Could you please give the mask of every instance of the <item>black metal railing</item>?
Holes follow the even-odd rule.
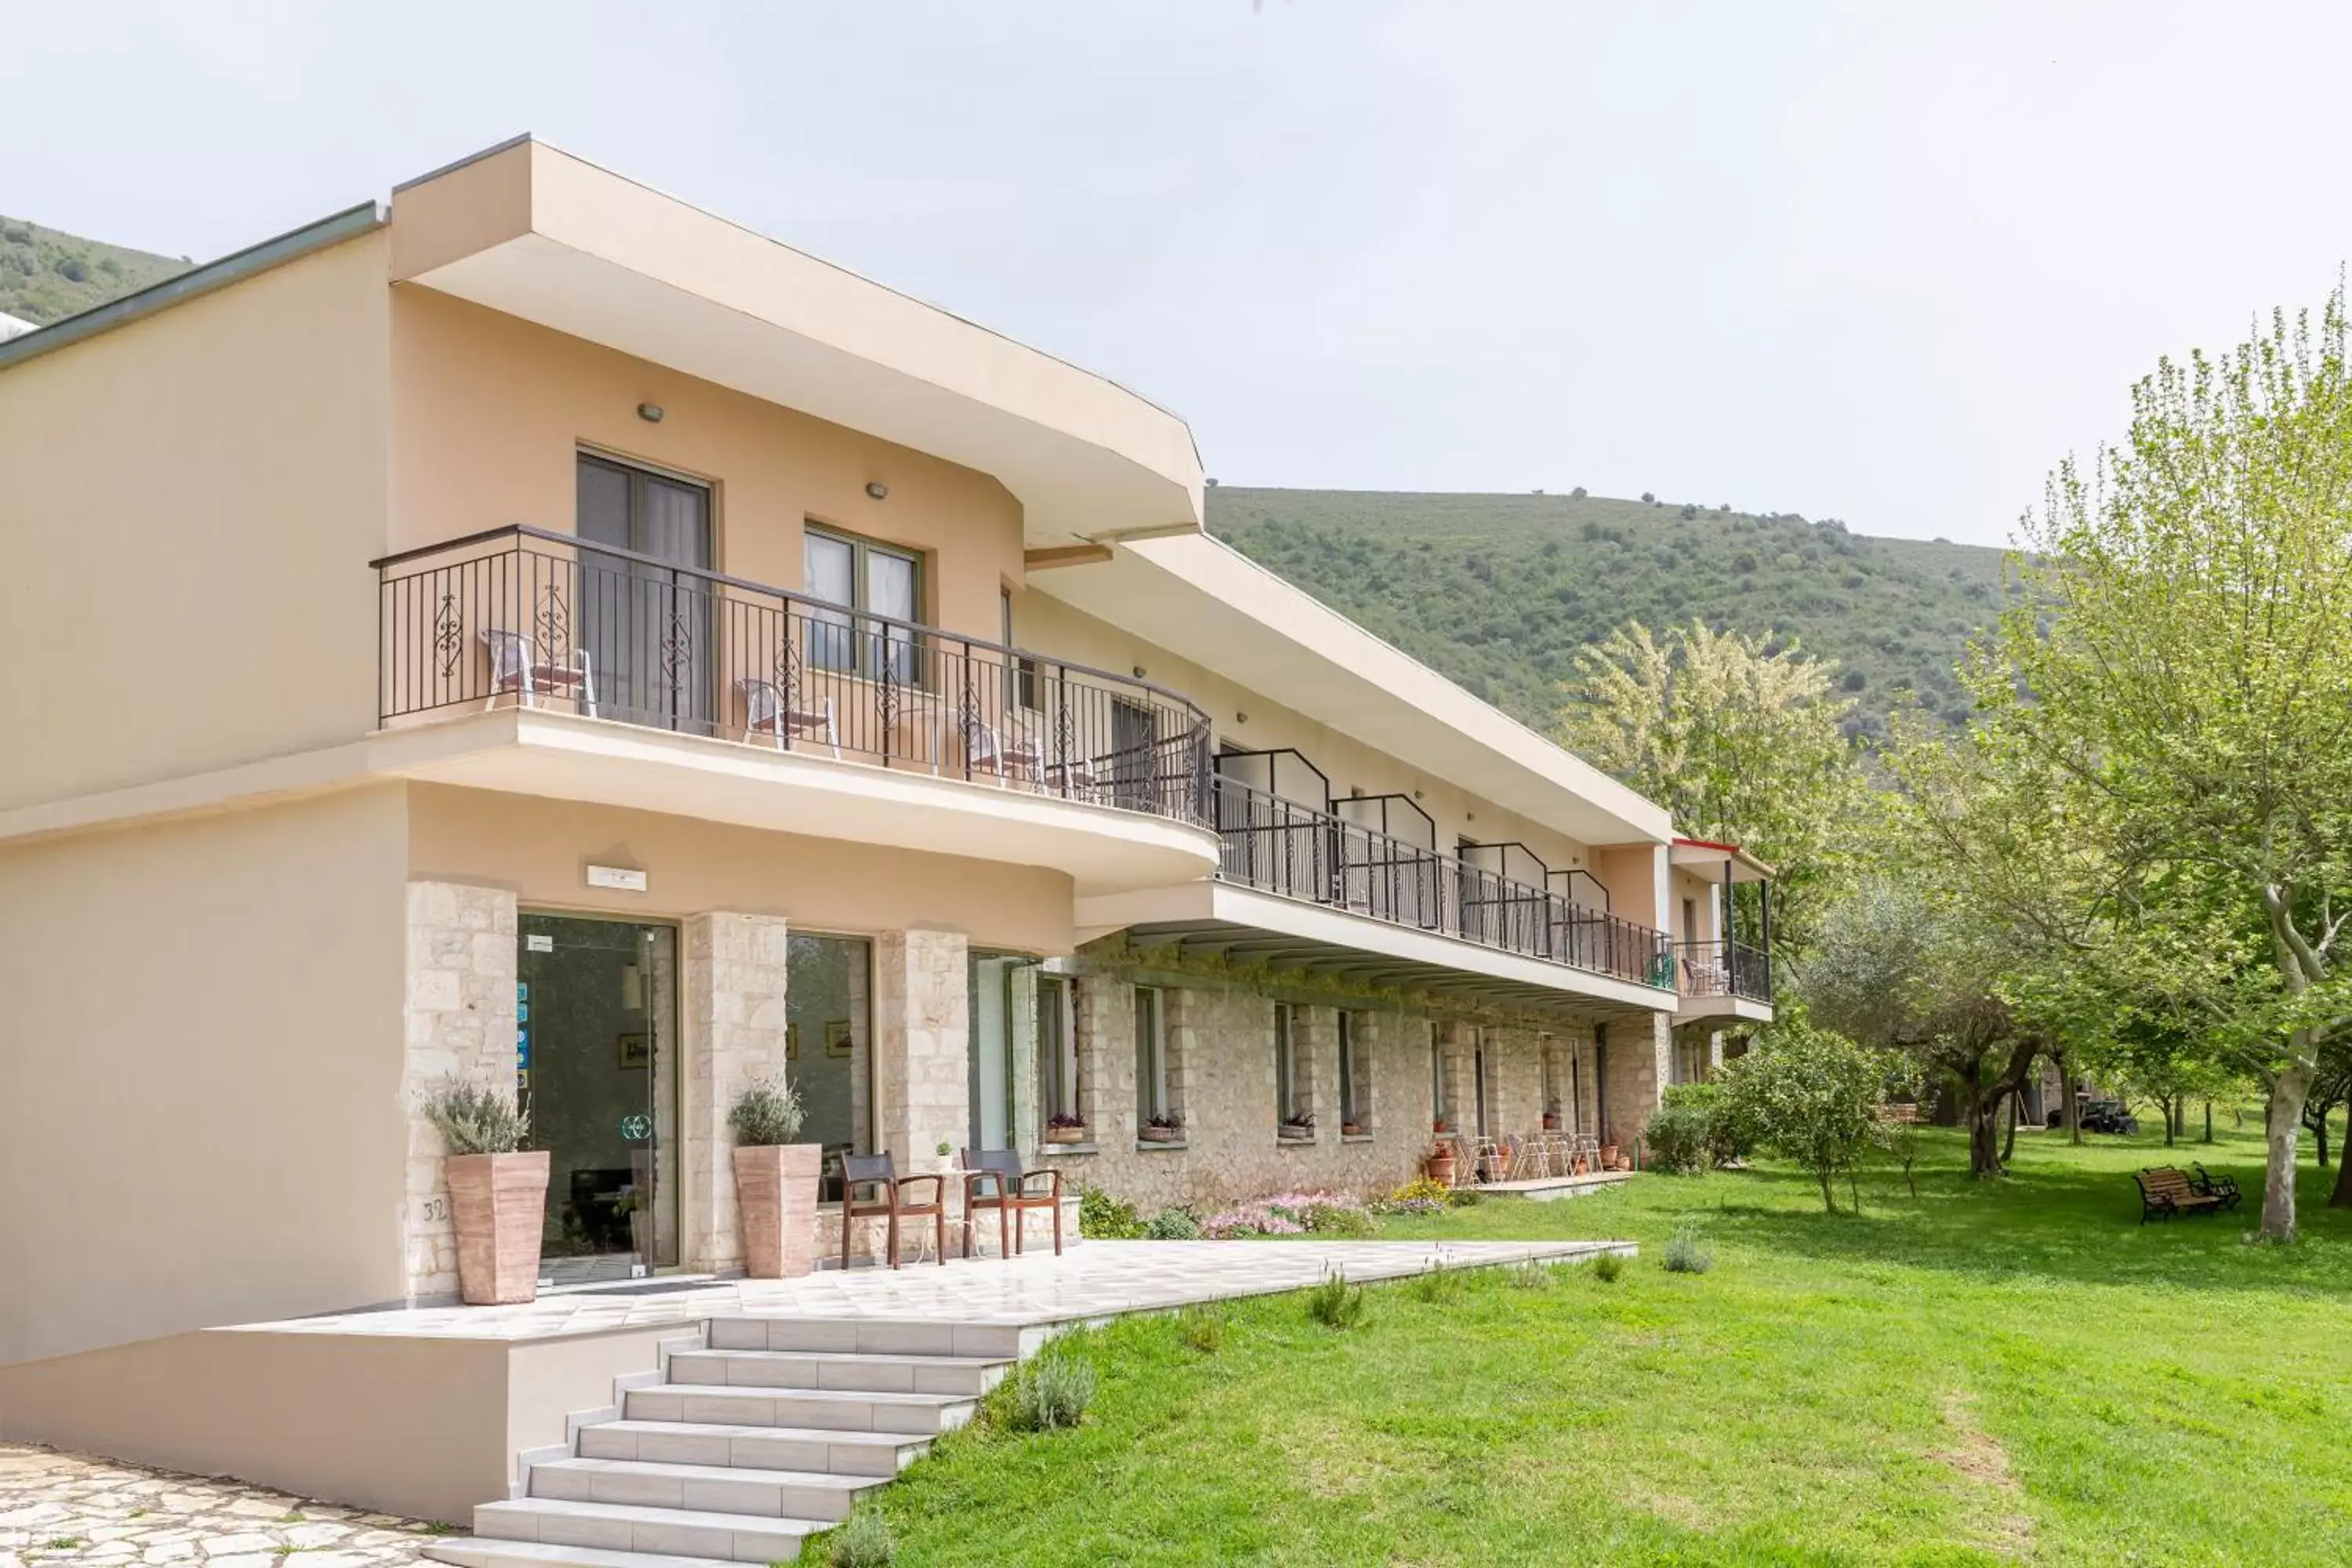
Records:
[[[1677,943],[1678,991],[1689,996],[1730,996],[1769,1004],[1772,998],[1769,959],[1765,951],[1727,941],[1700,941]]]
[[[381,721],[386,725],[471,706],[521,705],[1037,791],[1206,826],[1210,821],[1208,718],[1188,700],[1148,682],[519,524],[379,560]]]
[[[1221,878],[1230,882],[1616,978],[1671,990],[1674,968],[1669,939],[1654,930],[1581,906],[1556,893],[1219,774],[1212,779],[1217,828],[1222,838]]]

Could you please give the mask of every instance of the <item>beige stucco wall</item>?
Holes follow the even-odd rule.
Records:
[[[1553,872],[1584,868],[1609,886],[1615,912],[1626,913],[1628,900],[1643,911],[1655,910],[1649,845],[1633,846],[1605,858],[1591,847],[1507,811],[1478,796],[1469,781],[1439,777],[1356,740],[1307,715],[1280,706],[1170,651],[1096,619],[1040,591],[1019,594],[1014,607],[1015,641],[1026,648],[1124,673],[1139,665],[1152,680],[1187,696],[1208,711],[1218,741],[1251,750],[1297,749],[1328,777],[1334,796],[1421,793],[1416,804],[1436,821],[1436,848],[1453,855],[1459,840],[1525,843]],[[1649,913],[1628,916],[1651,924]]]
[[[381,229],[0,373],[0,535],[10,553],[0,577],[0,706],[16,742],[0,747],[0,808],[166,777],[361,736],[375,720],[374,577],[365,565],[379,551],[384,514],[388,345],[385,238]]]
[[[576,525],[575,456],[583,446],[710,483],[719,569],[778,588],[800,588],[803,520],[923,552],[927,612],[932,624],[992,640],[1001,632],[1001,594],[1023,571],[1021,508],[1001,484],[986,475],[412,284],[390,291],[393,370],[390,548],[398,552],[518,521],[567,533]],[[644,402],[665,410],[658,425],[637,416]],[[877,480],[889,491],[880,501],[865,493]]]
[[[922,924],[966,932],[975,946],[1046,954],[1070,951],[1073,891],[1067,876],[1051,871],[730,826],[691,818],[530,797],[421,785],[410,791],[410,874],[420,879],[491,882],[512,889],[525,908],[575,910],[646,919],[678,919],[719,910],[783,917],[794,930],[868,937]],[[644,894],[589,888],[583,868],[591,862],[643,868],[649,883]]]
[[[0,847],[0,993],[9,999],[0,1041],[0,1099],[9,1127],[0,1144],[1,1364],[229,1322],[383,1301],[400,1295],[405,1121],[400,1096],[406,816],[395,786],[163,825]]]

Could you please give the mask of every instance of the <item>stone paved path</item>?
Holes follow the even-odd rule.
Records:
[[[404,1519],[296,1499],[229,1480],[179,1475],[22,1446],[0,1444],[0,1568],[69,1563],[154,1565],[158,1568],[404,1568],[422,1562],[421,1550],[434,1528]]]

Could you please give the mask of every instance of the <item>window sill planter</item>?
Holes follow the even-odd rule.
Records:
[[[1177,1127],[1157,1126],[1147,1124],[1139,1131],[1139,1142],[1151,1143],[1181,1143],[1184,1141],[1181,1129]]]
[[[1066,1145],[1075,1145],[1086,1142],[1086,1130],[1083,1126],[1074,1127],[1049,1127],[1045,1133],[1045,1140],[1048,1144]]]
[[[451,1155],[445,1162],[452,1225],[456,1238],[461,1300],[467,1305],[522,1304],[535,1300],[550,1165],[550,1152],[540,1150],[492,1154]]]
[[[1366,1136],[1364,1129],[1360,1123],[1349,1121],[1342,1123],[1340,1131],[1343,1139],[1357,1139]]]
[[[814,1265],[814,1223],[822,1161],[822,1146],[812,1142],[788,1145],[739,1146],[731,1152],[739,1207],[739,1219],[746,1276],[754,1279],[796,1278],[812,1272]]]

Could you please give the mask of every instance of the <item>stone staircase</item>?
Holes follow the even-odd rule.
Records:
[[[805,1539],[846,1517],[859,1491],[885,1483],[928,1449],[932,1439],[971,1419],[980,1397],[1045,1337],[1040,1328],[948,1322],[735,1317],[709,1320],[701,1339],[666,1345],[662,1373],[624,1381],[617,1407],[574,1422],[572,1448],[527,1456],[520,1496],[477,1508],[472,1537],[435,1541],[425,1554],[459,1568],[708,1568],[719,1563],[768,1563],[796,1559]]]

